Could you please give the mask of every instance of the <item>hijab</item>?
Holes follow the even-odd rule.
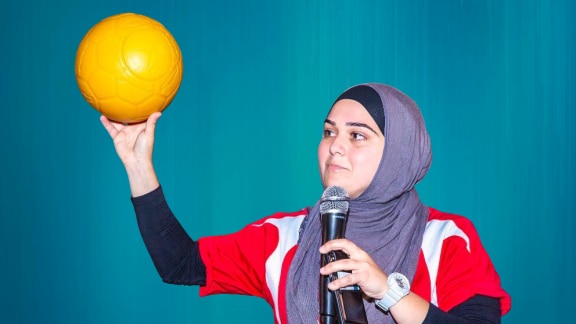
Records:
[[[414,101],[398,90],[390,86],[374,83],[367,83],[351,87],[341,94],[335,102],[342,99],[350,99],[355,100],[364,106],[383,132],[385,139],[384,151],[376,173],[367,189],[356,198],[351,199],[345,237],[367,252],[387,275],[396,271],[404,274],[412,281],[415,273],[425,227],[428,217],[428,208],[422,204],[414,187],[424,176],[428,170],[431,162],[431,146],[422,115]],[[319,201],[310,210],[300,229],[298,247],[289,270],[286,290],[287,312],[289,323],[315,323],[319,317],[320,255],[318,251],[321,244],[321,226],[319,208]],[[392,317],[376,308],[373,302],[365,299],[364,303],[369,323],[393,323]]]

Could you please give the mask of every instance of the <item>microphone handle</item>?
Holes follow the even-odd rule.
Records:
[[[347,212],[345,213],[339,210],[325,213],[321,215],[322,229],[322,240],[323,244],[331,240],[343,238],[345,230],[346,223],[347,217]]]
[[[321,276],[320,295],[320,306],[321,324],[346,324],[339,309],[335,292],[328,289],[327,286],[331,281],[330,276]],[[347,216],[347,212],[339,211],[330,211],[321,215],[322,229],[322,240],[323,244],[334,239],[342,238],[344,233]],[[323,255],[321,259],[321,264],[323,266],[330,262],[328,255]]]
[[[320,295],[320,312],[322,324],[346,324],[350,323],[361,324],[368,324],[363,301],[362,291],[356,286],[357,289],[343,289],[336,291],[329,290],[327,286],[331,281],[335,280],[337,275],[335,273],[327,276],[321,276]],[[343,238],[345,229],[348,211],[344,213],[340,211],[332,211],[321,215],[322,227],[322,237],[323,243],[335,239]],[[343,251],[333,251],[321,257],[321,265],[323,266],[333,261],[343,259],[348,257]]]

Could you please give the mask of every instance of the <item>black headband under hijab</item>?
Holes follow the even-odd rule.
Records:
[[[340,100],[345,99],[350,99],[358,102],[363,105],[377,124],[382,134],[384,134],[385,124],[385,119],[382,101],[379,94],[373,88],[366,85],[358,85],[348,89],[344,92],[336,99],[334,103]]]

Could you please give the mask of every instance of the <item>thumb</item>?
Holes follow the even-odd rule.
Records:
[[[150,116],[146,122],[146,127],[145,131],[147,135],[152,135],[154,134],[157,122],[161,116],[162,115],[161,112],[156,112],[151,115]]]

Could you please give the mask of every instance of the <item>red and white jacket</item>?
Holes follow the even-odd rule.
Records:
[[[301,224],[307,214],[307,208],[293,213],[277,213],[253,223],[233,234],[205,237],[199,240],[200,253],[206,268],[206,285],[200,287],[200,296],[224,293],[250,295],[264,298],[273,308],[276,323],[287,323],[285,296],[286,281],[289,267],[297,248],[298,232]],[[430,208],[429,217],[424,234],[422,246],[415,275],[411,284],[411,291],[422,297],[442,310],[446,311],[476,295],[484,295],[500,299],[502,315],[508,312],[511,306],[510,296],[501,288],[499,277],[471,221],[461,216],[446,213]]]

